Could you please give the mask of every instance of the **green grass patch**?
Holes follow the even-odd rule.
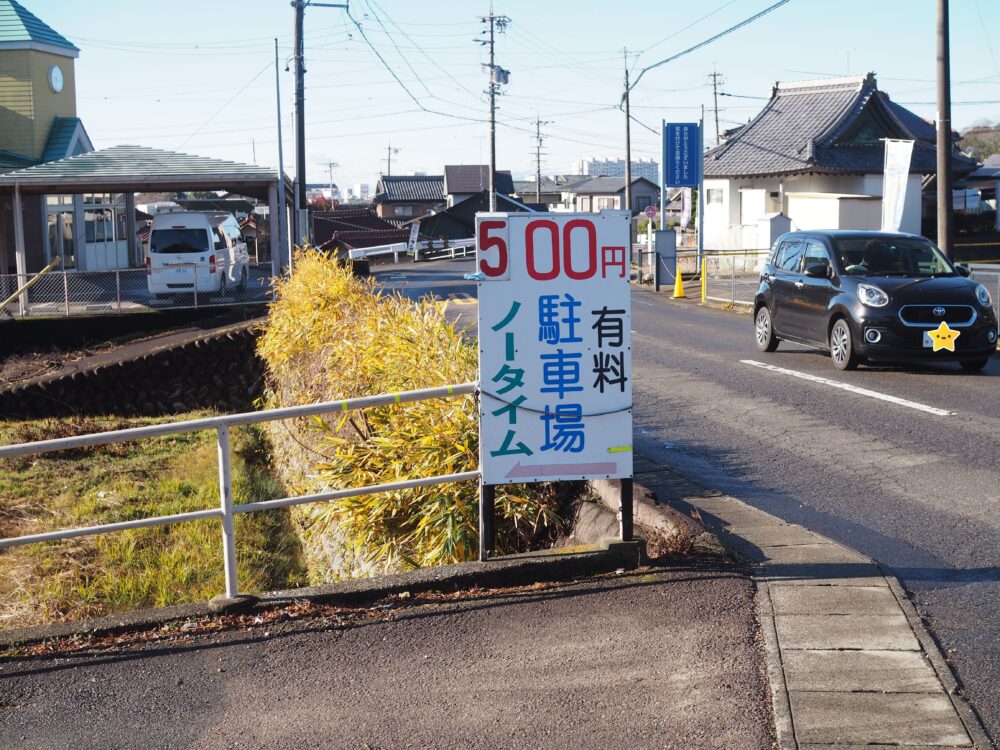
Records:
[[[220,522],[212,519],[11,548],[0,553],[0,628],[92,617],[124,610],[204,600],[224,591]],[[212,430],[0,461],[0,536],[6,537],[213,508],[219,505],[215,436]],[[299,585],[304,581],[300,547],[286,510],[241,514],[236,520],[239,582],[242,592],[254,592]],[[282,497],[284,490],[272,471],[266,437],[258,427],[233,429],[234,498],[238,504]],[[7,444],[152,424],[166,419],[85,419],[0,422],[0,443]],[[199,411],[170,418],[194,418],[208,415]]]

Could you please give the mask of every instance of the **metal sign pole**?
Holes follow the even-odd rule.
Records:
[[[489,554],[495,551],[495,486],[484,483],[480,475],[479,488],[479,561],[484,562],[489,559]]]

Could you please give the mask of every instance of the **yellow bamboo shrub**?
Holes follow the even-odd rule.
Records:
[[[379,292],[371,281],[358,280],[334,261],[312,251],[298,255],[293,276],[280,282],[258,350],[268,367],[267,406],[281,406],[462,383],[477,379],[477,350],[446,321],[441,305],[433,299],[419,302]],[[478,460],[478,417],[474,396],[390,406],[323,418],[275,423],[271,435],[285,481],[298,492],[314,492],[474,470]],[[358,497],[298,508],[297,517],[312,581],[316,582],[474,559],[478,544],[477,483],[464,482]],[[549,487],[517,485],[497,492],[498,545],[503,553],[528,548],[541,532],[558,524],[555,495]]]

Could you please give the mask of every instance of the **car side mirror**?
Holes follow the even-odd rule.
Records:
[[[805,268],[805,275],[812,278],[828,278],[828,271],[829,265],[821,263],[819,264],[814,264],[810,265]]]
[[[958,273],[963,276],[967,278],[971,276],[971,269],[967,265],[961,264],[956,264],[955,268]]]

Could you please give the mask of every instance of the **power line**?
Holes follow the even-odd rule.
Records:
[[[248,88],[265,72],[271,68],[271,63],[270,61],[242,87],[197,128],[189,134],[187,138],[177,147],[178,150],[183,147],[196,135],[231,103]]]
[[[670,34],[659,41],[642,50],[638,53],[637,57],[666,42],[714,15],[737,1],[738,0],[728,0],[714,10],[694,21]]]
[[[697,44],[647,67],[643,68],[635,79],[630,88],[635,88],[645,73],[675,60],[712,43],[744,27],[765,16],[789,2],[791,0],[780,0],[754,15]]]

